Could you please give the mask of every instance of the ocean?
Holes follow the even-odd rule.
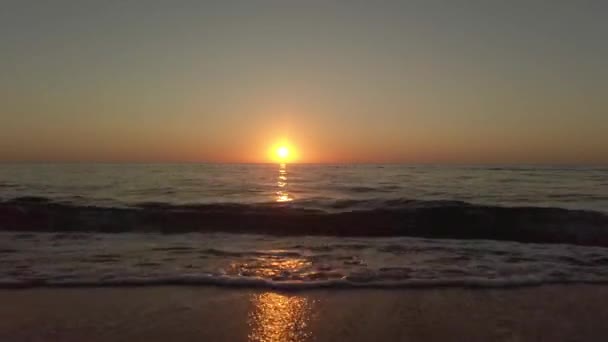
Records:
[[[500,287],[563,283],[608,283],[608,168],[594,167],[374,165],[242,164],[22,164],[0,164],[0,287],[77,286],[208,285],[299,289],[312,288],[468,286],[475,287]]]

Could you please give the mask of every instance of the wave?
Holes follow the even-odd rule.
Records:
[[[546,207],[507,207],[480,205],[456,201],[425,201],[401,199],[385,200],[361,200],[335,201],[330,209],[339,208],[339,212],[302,208],[292,204],[227,204],[175,205],[164,203],[145,203],[132,207],[101,207],[57,202],[41,197],[24,197],[0,202],[0,230],[14,231],[81,232],[157,232],[170,233],[203,232],[256,233],[263,234],[284,235],[371,236],[411,236],[432,238],[508,240],[522,242],[561,243],[600,246],[608,246],[608,215],[599,212]]]
[[[544,279],[538,276],[530,276],[512,277],[508,279],[492,279],[476,277],[449,279],[416,279],[392,281],[388,280],[378,281],[366,279],[350,279],[346,278],[315,281],[281,281],[252,277],[239,277],[208,275],[183,275],[181,276],[150,278],[128,278],[97,280],[0,280],[0,289],[20,289],[44,287],[64,288],[85,287],[135,287],[158,286],[213,286],[233,288],[263,288],[279,290],[305,290],[330,288],[341,289],[385,289],[416,288],[443,288],[447,287],[464,288],[507,288],[565,284],[608,284],[608,279],[599,277],[591,277],[584,279]]]

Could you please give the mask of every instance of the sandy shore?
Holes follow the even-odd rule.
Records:
[[[554,286],[501,290],[456,289],[400,290],[321,290],[286,293],[256,289],[223,289],[211,287],[100,288],[0,290],[0,341],[277,341],[562,341],[608,341],[608,286],[584,286]]]

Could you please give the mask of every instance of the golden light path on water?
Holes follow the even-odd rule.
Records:
[[[300,342],[309,340],[312,336],[310,325],[315,301],[302,296],[269,292],[251,294],[250,299],[251,307],[248,314],[248,322],[249,330],[248,339],[252,342],[277,342],[281,341]],[[233,262],[230,266],[230,274],[237,274],[243,276],[274,280],[289,278],[291,275],[306,272],[312,268],[312,263],[305,258],[268,256],[264,255],[247,262]],[[281,252],[279,250],[267,252]]]
[[[304,297],[293,295],[285,295],[272,292],[265,292],[258,294],[253,294],[251,297],[252,308],[249,313],[248,322],[250,328],[249,341],[254,342],[275,342],[284,341],[301,342],[310,339],[312,334],[310,328],[311,313],[314,302]]]
[[[274,342],[285,341],[300,342],[310,339],[311,333],[309,326],[311,318],[312,308],[314,302],[304,297],[293,295],[287,295],[271,292],[253,294],[250,299],[252,306],[248,316],[248,323],[250,328],[249,341],[254,342]],[[254,262],[242,264],[231,264],[232,271],[237,272],[241,275],[252,276],[269,279],[276,279],[290,273],[304,270],[311,267],[310,261],[299,258],[283,258],[259,257]],[[286,163],[280,163],[277,181],[276,202],[288,202],[293,200],[287,189],[287,170]],[[288,151],[279,149],[277,154],[286,159]]]
[[[278,189],[276,193],[276,202],[288,202],[293,200],[289,193],[287,189],[287,171],[285,162],[284,163],[279,164],[279,173],[277,179],[277,185]]]
[[[285,341],[296,342],[301,342],[311,339],[312,333],[309,326],[314,302],[304,297],[293,295],[288,295],[271,292],[252,294],[250,299],[252,307],[248,315],[248,323],[250,330],[248,337],[250,342],[281,342]],[[231,267],[232,271],[241,275],[258,277],[268,279],[276,279],[290,274],[309,269],[312,265],[310,261],[302,258],[278,258],[261,256],[251,263],[233,263]],[[280,163],[277,181],[276,202],[288,202],[293,200],[287,189],[287,168],[286,163]],[[283,158],[287,157],[287,152],[279,149],[278,154]]]

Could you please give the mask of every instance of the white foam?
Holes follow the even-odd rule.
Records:
[[[280,290],[308,290],[326,288],[344,289],[405,288],[426,288],[449,287],[480,288],[504,288],[561,284],[608,284],[608,278],[589,278],[574,280],[543,279],[531,276],[506,279],[463,278],[459,279],[442,279],[426,280],[418,279],[395,281],[379,281],[355,282],[344,279],[316,281],[275,281],[261,278],[200,275],[198,276],[184,276],[153,278],[129,278],[106,280],[38,281],[0,280],[0,288],[62,287],[124,287],[165,286],[207,286],[259,288],[268,288]]]
[[[0,250],[7,247],[0,266],[0,287],[69,286],[136,286],[169,285],[244,287],[262,287],[282,289],[339,288],[392,288],[453,286],[466,287],[507,287],[562,283],[608,283],[608,248],[564,245],[526,244],[509,242],[445,240],[406,238],[374,238],[300,237],[295,241],[290,237],[218,234],[80,234],[77,239],[51,234],[31,233],[26,239],[15,233],[0,233]]]

